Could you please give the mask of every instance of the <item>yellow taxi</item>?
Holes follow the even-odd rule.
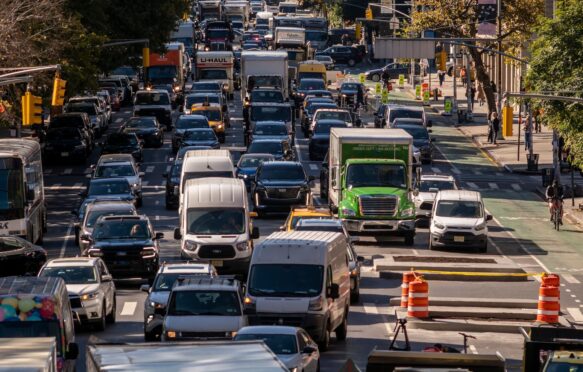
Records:
[[[225,143],[225,127],[228,120],[224,115],[222,109],[219,105],[199,104],[194,104],[191,108],[191,115],[201,115],[206,116],[209,122],[209,126],[213,129],[218,138],[220,143]]]
[[[313,219],[332,218],[333,216],[328,208],[319,208],[312,206],[305,207],[293,207],[284,224],[280,228],[281,231],[293,231],[295,227],[300,219]]]

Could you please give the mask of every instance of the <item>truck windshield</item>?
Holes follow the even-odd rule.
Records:
[[[275,297],[287,296],[294,297],[311,297],[318,296],[322,290],[324,268],[320,265],[288,264],[258,264],[251,267],[249,282],[249,293],[254,296]],[[291,281],[290,278],[296,278]]]
[[[298,78],[301,82],[302,79],[309,78],[318,78],[322,79],[324,78],[324,74],[321,72],[301,72],[298,74]]]
[[[225,234],[241,234],[245,233],[245,213],[243,209],[211,209],[189,208],[187,212],[187,218],[188,234],[208,234],[212,235]]]
[[[147,70],[148,77],[152,81],[171,81],[178,75],[176,66],[150,66]]]
[[[283,103],[284,101],[283,95],[280,91],[274,90],[254,90],[251,94],[251,102],[266,102]]]
[[[405,167],[401,165],[387,164],[353,164],[348,167],[346,174],[346,185],[349,187],[387,187],[406,188],[406,174]]]
[[[39,277],[59,277],[63,279],[66,284],[86,284],[97,283],[97,278],[95,268],[92,266],[88,266],[84,267],[47,267],[40,272]]]
[[[309,41],[319,42],[323,42],[327,41],[328,37],[327,32],[323,31],[313,31],[307,30],[306,33],[306,40]]]
[[[206,37],[209,39],[226,39],[229,35],[229,30],[216,29],[212,30],[213,29],[206,31]]]
[[[227,72],[226,70],[201,69],[200,72],[200,79],[207,80],[215,80],[219,79],[224,80],[228,79]]]
[[[24,216],[24,184],[22,170],[18,169],[1,169],[6,166],[11,166],[16,164],[9,164],[14,162],[9,159],[0,159],[0,219],[5,221],[8,220],[23,218]]]
[[[233,291],[213,291],[209,290],[203,291],[174,291],[169,304],[168,313],[169,316],[240,316],[241,312],[240,303],[237,292]]]
[[[461,218],[482,218],[482,211],[481,204],[477,201],[456,201],[440,200],[438,204],[435,212],[436,216],[444,217]]]
[[[153,93],[141,93],[137,95],[136,94],[136,98],[135,105],[170,105],[169,99],[167,94]]]
[[[282,78],[279,76],[250,76],[248,80],[248,89],[252,91],[254,87],[263,87],[278,88],[282,86]]]
[[[291,108],[288,106],[252,106],[251,111],[251,121],[282,121],[284,122],[291,121]]]
[[[297,353],[296,339],[294,335],[282,334],[239,334],[235,337],[235,341],[256,340],[261,340],[270,348],[273,353],[280,355],[289,355]]]

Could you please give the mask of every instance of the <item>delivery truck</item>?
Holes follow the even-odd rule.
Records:
[[[185,74],[184,59],[185,51],[183,43],[169,43],[165,45],[167,50],[163,53],[150,52],[150,66],[146,68],[146,82],[150,85],[171,85],[175,93],[178,96],[182,95],[185,83]]]
[[[243,101],[253,88],[263,87],[267,87],[280,90],[285,98],[289,98],[289,83],[288,56],[286,52],[282,51],[243,51],[241,55],[241,100]]]
[[[330,139],[328,171],[328,196],[330,208],[342,220],[350,233],[370,235],[393,235],[404,236],[406,245],[413,245],[415,233],[415,208],[412,198],[414,192],[412,188],[412,137],[402,129],[384,129],[332,128]]]
[[[295,67],[301,62],[311,59],[313,57],[314,51],[306,41],[306,31],[304,28],[290,27],[276,27],[275,29],[273,43],[274,41],[274,49],[279,50],[285,50],[288,54],[289,65]]]
[[[199,51],[196,55],[196,81],[203,81],[207,80],[220,82],[223,87],[223,92],[232,100],[235,88],[234,77],[234,54],[230,51],[221,51],[205,52]]]

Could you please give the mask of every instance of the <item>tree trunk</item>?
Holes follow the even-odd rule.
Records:
[[[476,75],[478,82],[482,84],[486,98],[487,103],[488,107],[488,113],[491,113],[497,111],[497,105],[495,95],[495,93],[491,84],[492,81],[487,71],[483,61],[481,57],[483,53],[479,52],[476,48],[468,48],[471,55],[475,63]],[[497,87],[498,91],[501,87]]]

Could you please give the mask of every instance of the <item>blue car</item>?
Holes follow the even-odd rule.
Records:
[[[246,154],[241,157],[237,165],[237,169],[236,171],[237,177],[243,180],[248,190],[250,189],[254,180],[257,169],[262,162],[271,161],[275,160],[275,158],[272,154],[262,153],[258,153],[254,154]]]

